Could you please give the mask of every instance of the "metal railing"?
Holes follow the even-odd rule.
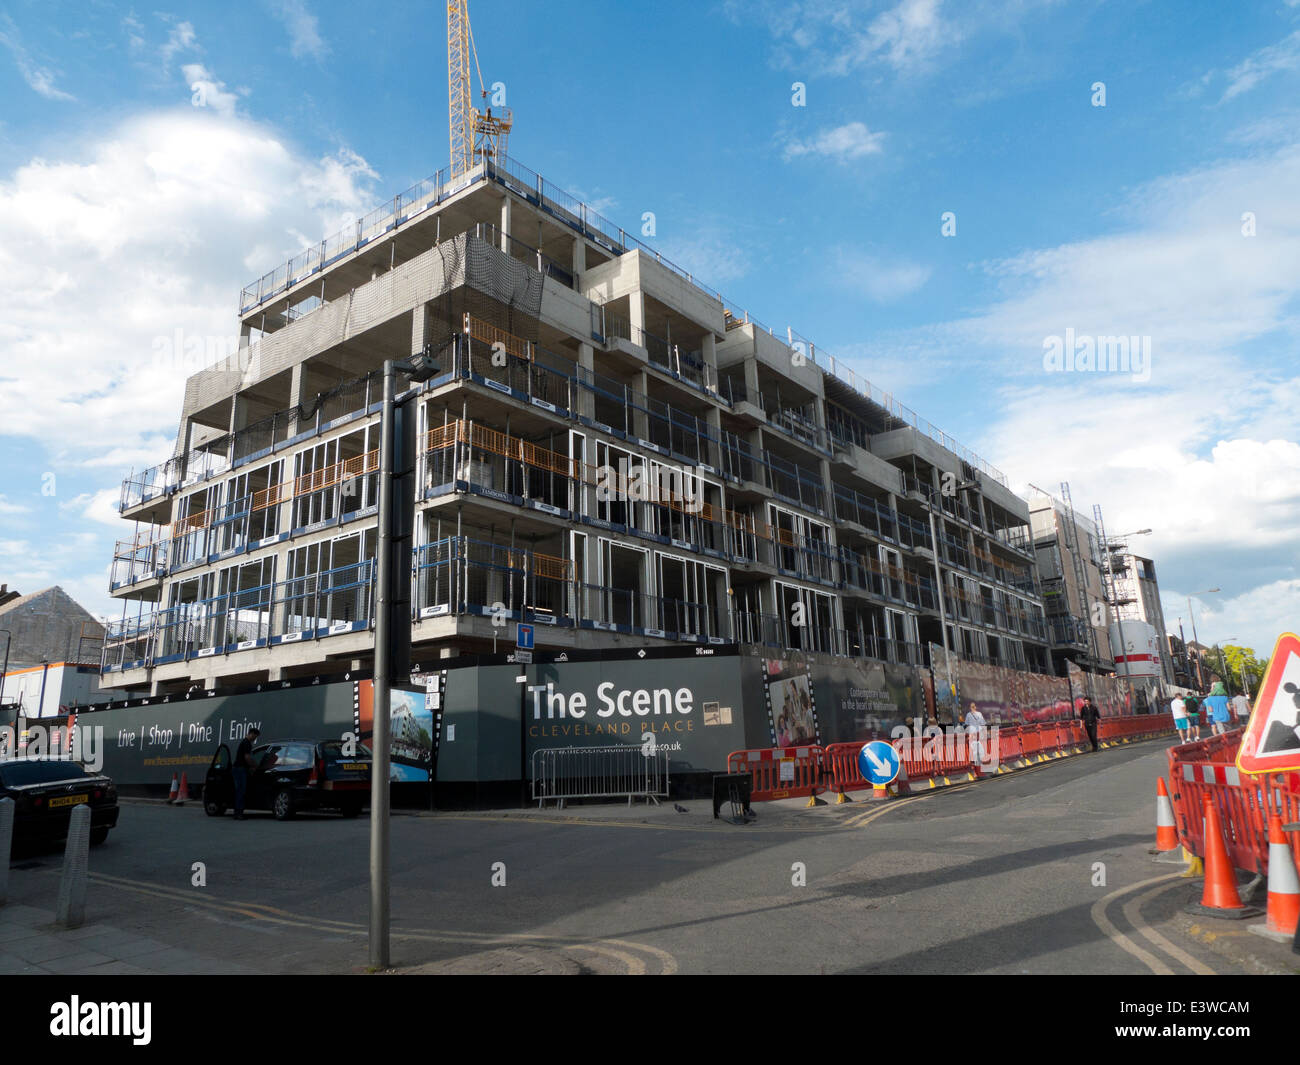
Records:
[[[532,796],[542,808],[547,800],[555,800],[560,809],[570,799],[627,797],[628,805],[638,798],[657,804],[669,796],[669,753],[657,745],[652,748],[629,746],[546,748],[533,751],[531,763]],[[648,734],[652,743],[654,734]]]
[[[691,271],[679,265],[617,226],[577,198],[517,161],[504,155],[467,174],[453,179],[446,168],[370,212],[355,224],[309,248],[241,291],[240,314],[247,312],[330,265],[334,260],[353,252],[449,196],[478,181],[493,180],[544,209],[615,256],[637,249],[721,304],[729,330],[733,324],[747,324],[775,336],[772,328],[763,325],[719,292],[703,284]],[[886,392],[874,388],[871,383],[793,330],[787,330],[788,344],[829,376],[837,378],[901,423],[897,428],[913,427],[1006,487],[1007,476]]]

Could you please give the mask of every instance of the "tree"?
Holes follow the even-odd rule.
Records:
[[[1257,693],[1259,684],[1264,674],[1267,663],[1257,658],[1252,648],[1234,645],[1223,645],[1222,649],[1224,660],[1230,674],[1226,679],[1230,688],[1239,688],[1243,674],[1247,685],[1247,695],[1252,698]]]

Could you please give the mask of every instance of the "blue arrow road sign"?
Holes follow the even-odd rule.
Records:
[[[517,636],[516,645],[518,649],[527,650],[533,649],[534,645],[534,626],[530,624],[521,624],[517,624]]]
[[[900,761],[898,753],[887,741],[873,741],[863,745],[859,753],[858,760],[859,769],[864,779],[876,786],[886,785],[895,779],[900,769]]]

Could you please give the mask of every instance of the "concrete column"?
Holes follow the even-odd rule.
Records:
[[[753,402],[757,405],[757,399],[759,392],[759,385],[758,368],[756,356],[747,356],[743,362],[745,386]]]
[[[643,439],[649,439],[648,414],[640,409],[632,409],[632,430],[635,435]],[[648,395],[648,374],[644,369],[635,373],[630,387],[644,395]]]
[[[586,270],[586,250],[585,241],[581,238],[575,238],[573,243],[572,262],[572,271],[579,284],[581,276]]]
[[[305,372],[305,363],[300,362],[291,367],[291,374],[289,407],[300,406],[303,400],[302,391]]]
[[[636,344],[644,344],[645,318],[645,305],[644,294],[642,290],[637,289],[629,293],[629,323],[632,328],[632,341]]]
[[[595,410],[595,397],[587,388],[576,388],[574,398],[580,415],[590,418],[594,418]],[[594,372],[594,350],[592,345],[581,341],[578,346],[578,364],[579,368],[589,374]]]
[[[500,217],[501,245],[501,250],[510,253],[509,239],[512,234],[512,201],[508,193],[503,200]]]
[[[412,321],[411,354],[416,355],[423,351],[429,332],[428,327],[429,321],[428,304],[420,303],[413,310]]]
[[[721,410],[716,407],[708,407],[705,413],[705,420],[715,438],[720,439],[722,430],[721,423]],[[706,449],[704,462],[716,468],[720,468],[722,464],[722,459],[719,446],[709,441]]]

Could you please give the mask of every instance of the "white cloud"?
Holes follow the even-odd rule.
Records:
[[[0,494],[0,515],[8,516],[22,514],[31,513],[32,508],[26,505],[9,501],[7,496]]]
[[[852,48],[845,51],[842,61],[848,67],[877,56],[897,69],[923,64],[943,48],[958,43],[963,33],[954,24],[939,17],[939,0],[904,0],[895,7],[882,13],[872,20],[865,33],[857,38]]]
[[[1250,90],[1273,74],[1300,69],[1300,31],[1296,31],[1277,43],[1258,50],[1228,72],[1229,84],[1221,98],[1225,101]]]
[[[808,141],[790,139],[784,147],[783,157],[787,161],[807,155],[825,156],[842,162],[880,153],[883,149],[884,132],[870,132],[866,125],[859,121],[853,121],[840,126],[821,131]]]
[[[180,53],[190,51],[199,51],[196,34],[192,24],[187,21],[183,21],[172,26],[169,32],[167,41],[160,47],[158,55],[164,73],[170,73],[172,60]]]
[[[6,14],[0,18],[0,44],[9,50],[24,80],[31,89],[47,99],[67,101],[73,101],[75,97],[55,87],[54,82],[57,74],[34,61],[23,44],[18,30],[11,17]]]
[[[235,309],[240,287],[301,249],[289,233],[323,234],[341,212],[365,213],[373,171],[351,152],[316,161],[302,158],[275,134],[248,121],[189,107],[131,118],[85,146],[75,159],[34,159],[0,178],[0,385],[7,398],[0,434],[34,438],[74,463],[157,450],[160,439],[174,439],[187,368],[161,366],[154,357],[156,341],[182,331],[185,336],[223,339],[238,330]]]
[[[834,279],[836,283],[864,294],[874,301],[882,303],[891,302],[911,294],[925,284],[931,273],[930,267],[902,262],[890,263],[866,254],[841,250],[835,257],[835,270]]]
[[[675,265],[691,274],[702,287],[708,288],[712,284],[723,285],[745,276],[751,268],[751,261],[745,249],[724,231],[705,226],[694,228],[690,239],[666,239],[646,238],[649,244]]]
[[[726,0],[722,9],[736,24],[761,24],[773,37],[775,64],[789,70],[842,76],[861,72],[874,73],[882,69],[906,77],[936,70],[939,58],[980,37],[1019,37],[1025,18],[1036,10],[1051,7],[1056,0],[1021,0],[1008,4],[943,4],[941,0],[900,0],[883,10],[875,0],[760,0]]]
[[[291,53],[296,59],[308,55],[321,60],[330,53],[330,48],[320,35],[317,18],[308,11],[304,0],[273,0],[272,11],[279,20],[284,23],[289,33]]]
[[[236,93],[226,91],[224,82],[216,80],[203,64],[194,63],[183,66],[182,71],[184,78],[192,93],[191,102],[193,106],[210,108],[220,115],[233,118],[238,97]]]

